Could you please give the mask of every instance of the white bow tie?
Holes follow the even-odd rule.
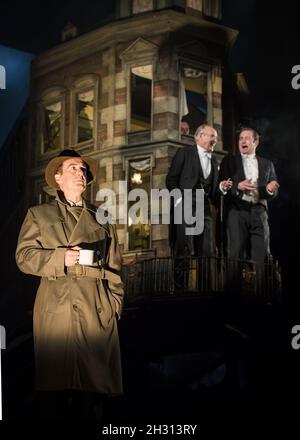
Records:
[[[211,159],[212,155],[213,154],[209,152],[206,152],[202,153],[203,156],[208,158]]]

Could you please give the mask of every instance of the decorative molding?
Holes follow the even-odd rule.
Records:
[[[158,46],[148,41],[141,37],[139,37],[124,50],[119,54],[119,56],[125,64],[132,63],[136,63],[140,59],[157,57],[159,48]]]
[[[33,78],[43,75],[67,65],[91,54],[104,49],[121,42],[127,41],[131,38],[138,38],[142,28],[143,35],[153,36],[168,32],[175,32],[188,27],[192,35],[197,29],[197,38],[200,32],[205,34],[209,33],[208,39],[225,48],[227,46],[232,44],[238,35],[237,31],[213,22],[198,17],[188,16],[182,13],[172,10],[164,10],[162,11],[157,11],[147,14],[139,14],[133,17],[127,18],[121,21],[118,20],[113,22],[54,47],[42,53],[33,61],[32,74]]]

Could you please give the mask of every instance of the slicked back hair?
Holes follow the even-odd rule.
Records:
[[[259,136],[258,132],[254,129],[250,127],[242,127],[239,131],[239,137],[241,133],[245,131],[251,131],[253,135],[254,141],[255,141],[259,140]]]

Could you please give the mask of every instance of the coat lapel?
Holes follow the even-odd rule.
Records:
[[[263,186],[264,182],[264,178],[265,170],[264,166],[263,161],[260,156],[255,156],[257,157],[258,165],[258,187],[259,187]]]
[[[240,182],[246,179],[243,164],[242,157],[240,154],[236,156],[236,166],[237,182]]]
[[[83,242],[89,242],[98,241],[105,238],[106,234],[105,227],[99,224],[94,217],[93,213],[87,208],[83,208],[81,214],[77,223],[70,237],[69,242],[70,245],[73,246]]]
[[[199,177],[197,176],[203,177],[203,173],[199,156],[198,152],[197,145],[194,145],[190,148],[192,148],[193,155],[192,153],[193,165],[195,172],[195,176]]]
[[[218,176],[218,165],[216,157],[213,154],[211,160],[211,165],[213,176],[213,194],[215,191],[217,186]]]
[[[52,206],[51,209],[47,209],[47,222],[41,228],[45,227],[46,231],[46,235],[56,238],[60,243],[62,247],[68,246],[68,236],[66,230],[65,224],[66,222],[66,218],[64,210],[64,206],[59,203],[54,199],[51,203]]]

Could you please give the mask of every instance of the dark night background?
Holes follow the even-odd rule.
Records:
[[[300,198],[300,90],[293,90],[291,86],[291,67],[300,63],[300,32],[296,1],[242,0],[223,0],[223,24],[239,30],[239,35],[230,55],[230,65],[233,72],[243,72],[250,91],[253,109],[250,124],[259,131],[261,138],[260,153],[274,161],[281,187],[279,197],[270,204],[270,219],[272,238],[272,252],[282,265],[283,287],[283,301],[287,314],[285,333],[281,338],[286,339],[286,347],[290,344],[290,330],[293,325],[300,324],[299,271],[300,256],[299,251]],[[85,0],[84,2],[66,1],[62,3],[56,0],[48,3],[10,1],[1,1],[0,28],[0,44],[33,54],[37,54],[59,43],[62,30],[69,20],[78,27],[81,33],[98,27],[113,16],[114,6],[112,1],[97,1]]]

